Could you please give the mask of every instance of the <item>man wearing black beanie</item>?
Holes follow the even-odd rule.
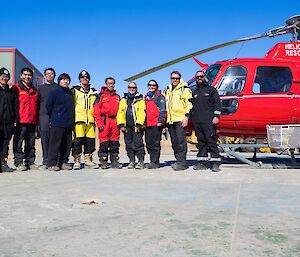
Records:
[[[8,156],[9,143],[12,137],[14,129],[14,123],[16,123],[18,118],[18,98],[14,91],[7,84],[10,79],[10,74],[8,70],[4,67],[0,69],[0,165],[0,172],[11,172],[14,170],[8,166],[6,160]]]

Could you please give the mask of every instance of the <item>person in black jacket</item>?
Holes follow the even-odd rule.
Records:
[[[48,112],[46,106],[49,94],[53,91],[57,89],[58,87],[57,83],[54,82],[55,76],[56,74],[54,69],[52,68],[46,68],[44,71],[44,75],[46,82],[45,84],[41,85],[38,88],[39,106],[39,121],[41,140],[43,156],[43,164],[42,168],[47,169],[48,165],[48,157],[49,137],[49,117]]]
[[[70,83],[71,79],[69,75],[63,72],[58,78],[59,85],[57,89],[49,94],[46,106],[50,120],[50,133],[48,153],[48,170],[54,171],[58,171],[60,169],[69,170],[73,168],[68,164],[68,157],[69,157],[72,144],[72,128],[74,124],[74,116],[73,97],[72,93],[68,87]]]
[[[211,164],[209,166],[213,172],[218,172],[221,159],[220,159],[218,147],[217,142],[216,125],[218,124],[221,112],[221,103],[220,98],[217,91],[214,87],[208,85],[205,73],[200,70],[195,73],[196,84],[196,88],[193,92],[193,105],[192,112],[191,116],[195,131],[198,143],[198,163],[192,169],[199,170],[208,169],[208,160]],[[208,157],[208,153],[210,153],[210,158]]]
[[[4,67],[0,69],[0,172],[11,172],[14,170],[8,166],[6,160],[8,156],[9,143],[12,137],[14,130],[14,125],[18,119],[18,98],[15,92],[11,89],[7,83],[10,79],[10,74],[8,70]]]

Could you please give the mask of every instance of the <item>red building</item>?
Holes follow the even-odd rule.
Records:
[[[31,68],[34,72],[33,82],[35,86],[43,83],[43,74],[16,48],[0,48],[0,68],[3,67],[7,68],[10,71],[11,75],[11,79],[9,83],[12,84],[16,83],[19,79],[20,72],[22,68],[27,67]]]

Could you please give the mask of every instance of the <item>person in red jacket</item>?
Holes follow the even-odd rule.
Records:
[[[117,125],[116,117],[118,110],[120,100],[120,96],[116,93],[115,86],[115,79],[111,77],[105,78],[105,86],[101,88],[101,92],[97,97],[94,104],[94,116],[99,133],[99,137],[100,145],[98,153],[101,164],[102,169],[108,169],[108,156],[110,152],[111,169],[112,168],[122,169],[122,165],[119,161],[119,146],[120,148],[119,139],[120,133],[119,129]]]
[[[162,130],[162,126],[164,125],[166,117],[166,105],[165,98],[158,89],[158,83],[154,80],[150,80],[148,83],[148,88],[149,90],[145,97],[146,107],[146,132],[145,136],[146,142],[146,146],[147,150],[150,155],[150,163],[146,165],[146,168],[151,169],[155,169],[159,167],[159,162],[161,147],[160,141],[161,141]]]
[[[35,152],[35,131],[38,120],[38,92],[36,88],[32,85],[33,77],[33,70],[27,67],[21,70],[20,76],[21,80],[14,85],[13,89],[18,96],[19,104],[19,119],[16,125],[14,138],[13,143],[14,159],[14,163],[17,169],[18,170],[23,171],[27,169],[38,169],[39,166],[35,165],[34,162],[36,157]],[[24,152],[23,150],[23,142],[25,142]]]

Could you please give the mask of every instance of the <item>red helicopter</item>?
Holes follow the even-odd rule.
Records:
[[[192,57],[223,47],[242,42],[265,37],[273,37],[289,33],[292,34],[291,42],[277,43],[263,58],[239,58],[217,62],[209,66],[195,59],[202,68],[206,72],[209,84],[216,87],[221,98],[223,108],[221,118],[218,126],[219,134],[222,135],[246,138],[266,138],[267,133],[266,126],[270,124],[283,124],[300,123],[300,41],[300,15],[289,18],[286,22],[287,25],[272,29],[263,34],[235,40],[204,49],[176,59],[145,71],[129,78],[124,81],[132,81],[149,74]]]

